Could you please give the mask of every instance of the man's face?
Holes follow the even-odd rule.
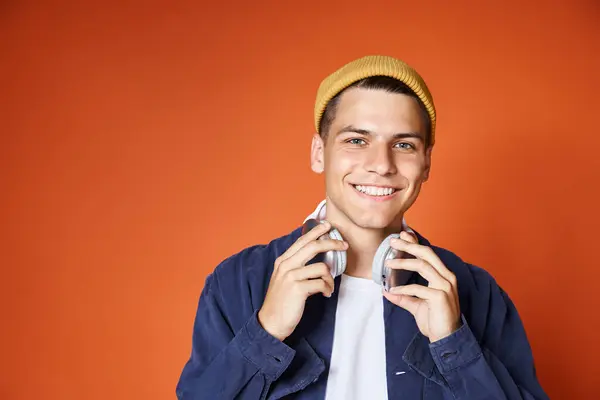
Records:
[[[406,95],[389,93],[382,90],[351,88],[342,94],[325,144],[318,134],[314,135],[311,157],[312,167],[315,172],[325,172],[328,218],[343,224],[351,223],[362,228],[372,229],[399,228],[403,214],[416,200],[423,182],[427,179],[429,172],[431,149],[425,147],[426,130],[417,101]]]

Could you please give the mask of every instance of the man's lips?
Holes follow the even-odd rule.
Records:
[[[399,191],[397,187],[386,185],[379,185],[367,184],[369,185],[361,184],[351,184],[356,191],[363,195],[371,197],[384,199],[385,198],[389,198]]]

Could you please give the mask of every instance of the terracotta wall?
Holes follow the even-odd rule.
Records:
[[[547,2],[541,8],[521,1],[499,2],[369,1],[283,3],[279,2],[81,2],[46,4],[7,1],[0,3],[0,177],[2,242],[0,399],[174,399],[174,388],[190,349],[192,323],[203,280],[219,261],[246,246],[267,241],[294,229],[322,198],[322,180],[308,169],[314,95],[320,79],[343,63],[365,54],[382,53],[404,58],[423,74],[435,96],[439,113],[438,134],[431,178],[407,220],[430,240],[491,271],[517,304],[531,339],[541,381],[553,399],[592,399],[597,386],[598,330],[598,194],[599,170],[600,8],[595,1]]]

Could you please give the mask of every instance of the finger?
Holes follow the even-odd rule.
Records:
[[[392,239],[390,242],[391,247],[397,250],[406,252],[426,261],[434,267],[439,273],[443,277],[454,286],[455,280],[454,274],[449,270],[447,268],[431,248],[417,243],[411,243],[401,239]]]
[[[423,304],[424,300],[406,295],[395,294],[385,291],[383,293],[385,298],[386,298],[392,303],[410,312],[414,316],[417,312],[420,306],[427,306]]]
[[[317,293],[322,293],[325,297],[330,297],[333,291],[329,285],[322,279],[314,279],[310,280],[303,281],[298,283],[298,286],[302,292],[306,297],[313,295]]]
[[[276,268],[283,262],[295,254],[298,250],[302,248],[308,243],[319,238],[321,236],[325,234],[331,229],[331,224],[327,221],[322,222],[304,235],[300,236],[283,254],[279,256],[278,261],[276,264]]]
[[[442,277],[436,269],[423,259],[416,258],[414,259],[393,259],[385,261],[387,266],[392,269],[400,269],[414,271],[418,273],[429,282],[429,286],[436,289],[447,291],[451,291],[452,287],[450,283]]]
[[[400,237],[401,239],[411,243],[418,243],[418,240],[415,234],[412,233],[407,231],[403,231],[400,233]]]
[[[301,281],[302,280],[321,278],[326,278],[328,275],[331,276],[331,273],[329,268],[326,264],[321,262],[322,263],[317,263],[306,266],[303,268],[298,268],[290,271],[289,273],[293,280]]]
[[[391,294],[399,295],[414,296],[421,299],[429,301],[440,301],[446,298],[446,293],[440,290],[432,288],[417,284],[409,284],[411,285],[400,286],[394,287],[389,290]]]
[[[337,250],[338,251],[343,251],[348,248],[348,244],[344,241],[332,239],[324,239],[320,240],[314,240],[308,243],[287,260],[285,262],[296,267],[303,266],[310,260],[320,253]]]
[[[324,280],[330,289],[330,295],[334,292],[335,288],[334,278],[333,277],[329,271],[328,273],[321,277],[320,279]]]

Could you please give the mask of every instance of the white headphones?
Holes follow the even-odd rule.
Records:
[[[386,237],[378,247],[372,262],[372,280],[377,283],[383,286],[386,291],[393,287],[406,284],[413,272],[405,270],[395,270],[385,266],[385,261],[390,259],[401,258],[414,258],[414,256],[404,252],[399,252],[391,247],[390,242],[392,238],[399,238],[399,233],[393,233]],[[324,262],[330,269],[331,274],[334,278],[343,274],[346,268],[347,262],[347,258],[346,251],[328,251],[316,258],[315,262]],[[325,220],[326,208],[326,200],[323,200],[317,207],[315,211],[304,220],[302,231],[303,235]],[[336,228],[332,228],[327,234],[322,236],[320,239],[329,238],[337,240],[343,240],[341,234]],[[403,219],[402,224],[403,230],[415,235],[413,230],[408,227]]]

